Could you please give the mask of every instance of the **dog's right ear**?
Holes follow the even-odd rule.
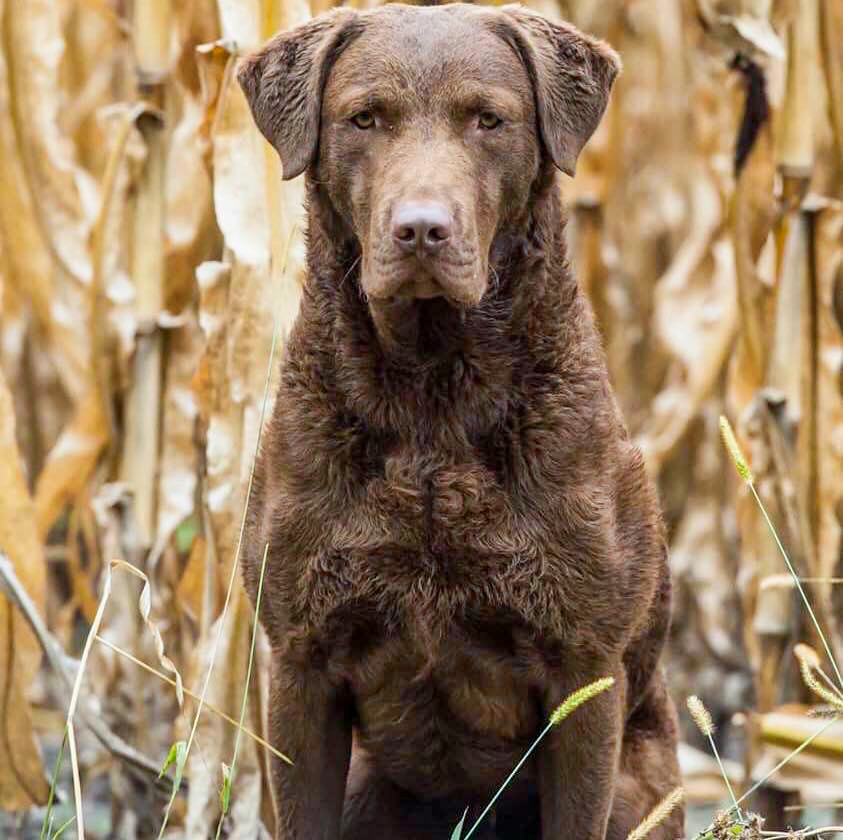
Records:
[[[498,28],[498,32],[514,47],[524,63],[535,90],[540,130],[545,147],[554,164],[568,175],[573,175],[579,154],[599,123],[605,110],[613,83],[621,68],[620,58],[608,44],[583,34],[570,24],[552,21],[529,9],[516,5],[506,5],[499,8],[501,19],[515,25],[514,29]]]
[[[333,63],[343,48],[359,30],[359,14],[349,8],[338,8],[291,30],[275,36],[257,52],[244,59],[238,72],[238,79],[248,101],[258,128],[277,151],[282,161],[283,179],[288,180],[300,174],[315,161],[318,146],[322,96],[327,77]]]

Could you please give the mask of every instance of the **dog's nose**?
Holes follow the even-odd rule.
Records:
[[[452,231],[452,220],[448,210],[442,203],[431,201],[407,201],[399,204],[393,212],[392,225],[393,236],[397,244],[406,251],[415,251],[419,250],[434,251],[442,247],[450,238]]]

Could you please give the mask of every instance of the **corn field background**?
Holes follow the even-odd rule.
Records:
[[[172,682],[197,695],[215,662],[168,831],[172,837],[205,838],[216,829],[223,764],[230,764],[237,728],[217,712],[239,720],[252,634],[252,610],[236,576],[225,620],[220,619],[233,568],[275,326],[279,332],[275,371],[298,304],[303,262],[301,179],[283,184],[276,155],[255,130],[235,77],[236,59],[274,33],[329,8],[322,0],[0,0],[0,554],[0,755],[0,837],[37,837],[79,661],[113,560],[129,562],[149,578],[147,614],[138,577],[115,565],[101,626],[86,657],[76,717],[86,837],[156,837],[171,785],[154,777],[173,743],[189,737],[197,702]],[[765,523],[718,439],[718,415],[730,416],[766,503],[839,663],[843,656],[843,3],[837,0],[538,0],[533,5],[610,41],[625,61],[603,124],[587,148],[575,179],[563,178],[573,262],[597,312],[616,392],[664,499],[676,596],[668,671],[679,708],[688,694],[700,695],[719,725],[717,734],[735,790],[745,789],[818,728],[791,649],[802,640],[821,650]],[[843,800],[843,721],[838,721],[768,781],[756,803],[778,830]],[[250,735],[242,739],[224,836],[255,839],[273,830],[265,749]],[[683,718],[685,786],[691,803],[723,802],[726,790],[699,733]],[[267,649],[259,635],[245,724],[254,735],[264,733]],[[74,814],[67,761],[58,785],[61,814]],[[12,602],[9,578],[15,576],[31,599],[29,615]]]

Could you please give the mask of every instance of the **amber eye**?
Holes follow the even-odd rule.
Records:
[[[351,117],[351,122],[358,128],[363,130],[368,129],[373,127],[375,123],[375,119],[373,113],[370,111],[361,111]]]
[[[484,111],[479,116],[479,127],[486,130],[492,130],[498,127],[502,124],[502,120],[495,114],[489,111]]]

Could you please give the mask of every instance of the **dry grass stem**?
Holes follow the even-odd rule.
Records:
[[[175,680],[100,636],[97,636],[97,641],[116,653],[132,662],[139,667],[172,686],[176,687]],[[258,744],[286,763],[292,765],[292,760],[248,727],[242,726],[243,732]],[[210,711],[233,726],[240,726],[238,721],[206,700],[205,706]],[[196,702],[200,701],[199,696],[188,689],[184,688],[184,695]]]
[[[718,751],[714,737],[714,726],[712,717],[700,698],[696,696],[690,696],[687,700],[687,707],[694,722],[700,730],[707,738],[719,768],[730,797],[737,812],[739,819],[743,819],[736,797]]]
[[[780,539],[776,529],[754,485],[754,479],[751,469],[738,444],[730,423],[724,415],[720,417],[720,428],[724,443],[731,456],[740,475],[747,484],[793,580],[834,671],[840,687],[843,690],[843,676],[834,656],[827,638],[817,618],[803,587],[800,579]]]
[[[278,153],[259,131],[236,77],[240,59],[270,37],[334,8],[340,0],[0,0],[0,698],[0,836],[19,831],[14,814],[41,825],[41,838],[127,836],[150,817],[165,835],[259,837],[271,825],[271,773],[291,760],[268,737],[263,636],[255,641],[251,603],[240,582],[246,517],[255,507],[254,460],[307,283],[306,178],[285,181]],[[701,722],[712,749],[742,744],[744,768],[776,766],[764,780],[740,779],[723,758],[736,792],[720,827],[750,840],[785,838],[784,830],[756,834],[744,799],[776,773],[800,786],[803,798],[839,800],[835,786],[843,712],[843,571],[840,564],[843,469],[840,341],[843,327],[843,1],[695,0],[668,2],[526,0],[536,10],[608,41],[625,59],[603,121],[580,155],[576,179],[558,178],[568,222],[562,229],[579,286],[591,304],[617,402],[665,509],[667,554],[677,603],[670,635],[669,689],[673,698],[705,697],[695,725],[682,713],[685,735]],[[597,683],[549,709],[543,738],[565,740],[553,725],[577,727],[579,702],[613,703]],[[353,457],[370,432],[354,411],[339,421],[334,443]],[[355,250],[338,276],[344,294],[359,292],[364,254]],[[712,788],[703,760],[683,782],[688,800]],[[538,440],[504,399],[493,404],[522,431],[519,448]],[[489,280],[495,299],[510,292],[494,258]],[[518,430],[508,422],[490,427],[490,447]],[[346,352],[356,353],[360,336],[331,335]],[[454,829],[454,840],[472,830],[479,807]],[[733,743],[738,711],[754,723]],[[483,317],[508,318],[506,307],[494,306]],[[740,480],[722,480],[729,459]],[[479,377],[466,356],[461,376]],[[351,0],[356,11],[384,0]],[[261,589],[265,613],[271,580]]]
[[[261,565],[255,604],[255,612],[253,621],[248,665],[242,699],[240,717],[237,728],[232,760],[229,766],[223,765],[224,776],[221,797],[221,812],[216,831],[216,840],[220,837],[224,820],[228,810],[232,787],[234,782],[241,735],[244,730],[244,723],[246,711],[257,637],[259,628],[259,619],[264,579],[268,555],[269,543],[267,543],[264,550]]]

